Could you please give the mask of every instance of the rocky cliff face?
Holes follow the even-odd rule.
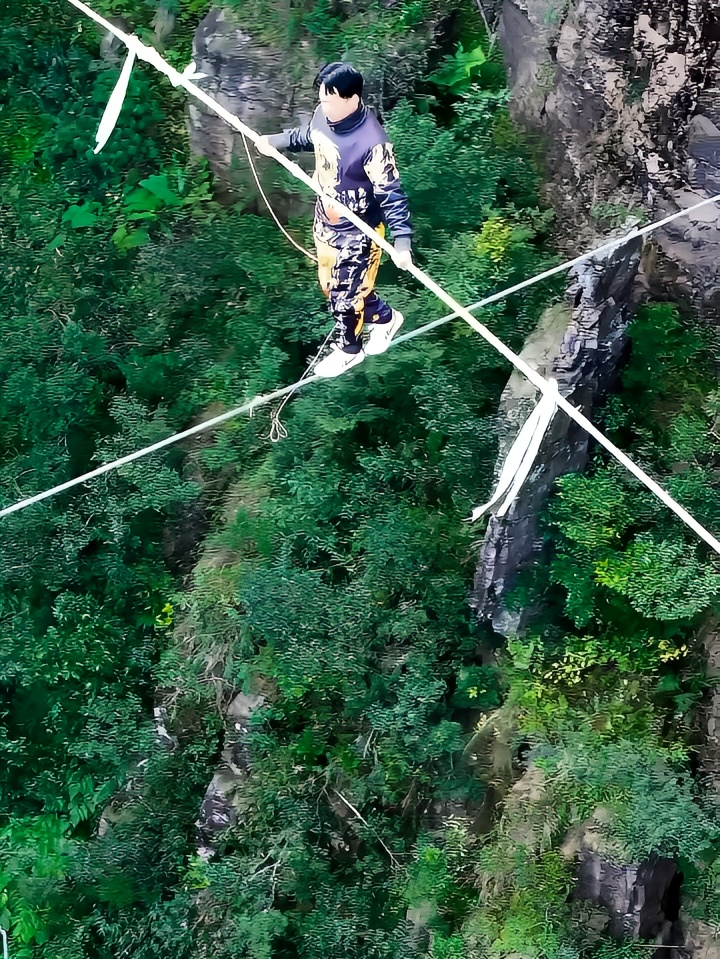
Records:
[[[213,7],[198,26],[193,42],[193,58],[200,72],[207,74],[201,85],[224,107],[257,132],[268,134],[297,125],[311,116],[317,101],[311,86],[317,68],[307,44],[297,43],[291,58],[281,48],[259,44],[251,35],[252,25],[242,21],[238,13],[224,7]],[[214,113],[198,102],[191,100],[189,108],[189,127],[190,145],[194,152],[207,158],[216,177],[220,197],[230,202],[240,199],[247,204],[253,201],[256,191],[250,177],[242,137]],[[258,155],[251,145],[253,158],[261,172],[264,186],[271,185],[276,172],[274,164]],[[287,198],[277,197],[287,213]]]
[[[541,154],[547,158],[547,194],[557,209],[562,241],[572,255],[598,244],[610,225],[622,223],[628,213],[650,222],[720,192],[720,5],[709,0],[569,0],[503,0],[499,37],[509,71],[515,117],[538,137]],[[720,205],[712,205],[655,233],[640,259],[638,248],[581,272],[572,283],[566,308],[547,311],[525,348],[525,359],[539,370],[557,377],[562,392],[588,412],[611,384],[622,346],[624,328],[643,292],[675,302],[715,324],[720,320]],[[718,955],[718,938],[711,928],[680,915],[681,878],[674,863],[664,860],[632,866],[612,864],[585,834],[567,848],[578,865],[578,897],[600,905],[612,918],[606,931],[614,935],[648,936],[668,947],[667,956]],[[503,598],[517,571],[537,554],[536,518],[556,477],[585,466],[587,443],[560,419],[544,443],[534,472],[506,519],[490,521],[480,553],[473,603],[481,617],[489,618],[500,632],[509,633],[521,624],[505,610]],[[526,385],[513,375],[503,395],[500,410],[501,434],[512,438],[530,405]],[[718,787],[719,688],[711,692],[703,720],[706,728],[702,773]],[[712,678],[718,676],[718,630],[713,624],[703,634]]]
[[[598,399],[611,387],[626,341],[624,332],[633,312],[638,291],[636,280],[640,263],[640,240],[634,240],[608,255],[580,265],[574,272],[565,303],[547,308],[520,355],[542,375],[556,379],[560,393],[590,417]],[[538,517],[557,478],[570,471],[582,471],[587,461],[590,440],[584,430],[559,411],[543,442],[535,468],[504,518],[491,517],[483,540],[471,602],[481,618],[490,618],[496,631],[506,634],[520,627],[519,615],[508,613],[503,600],[517,570],[537,556],[542,546],[537,533]],[[501,398],[499,414],[501,439],[499,465],[537,399],[535,390],[520,373],[513,373]]]
[[[648,218],[657,219],[720,190],[720,110],[718,44],[720,40],[720,6],[710,0],[574,0],[563,5],[550,0],[504,0],[498,36],[507,62],[516,118],[545,137],[549,163],[549,196],[560,210],[568,239],[594,240],[598,225],[629,207],[644,211]],[[694,225],[683,219],[655,236],[659,257],[648,274],[655,288],[716,319],[719,300],[720,269],[717,256],[719,208],[710,207],[697,217]]]
[[[658,219],[720,191],[720,96],[717,92],[720,67],[715,57],[720,41],[720,6],[701,0],[637,3],[632,0],[577,0],[559,5],[555,0],[504,0],[498,35],[507,64],[516,119],[539,137],[541,154],[547,159],[547,196],[558,210],[561,238],[571,255],[599,244],[612,224],[626,223],[628,215],[647,221]],[[655,233],[640,266],[635,248],[620,266],[616,258],[579,273],[569,294],[580,285],[580,297],[565,328],[559,319],[545,316],[525,350],[528,362],[558,377],[561,391],[589,413],[611,383],[621,348],[622,332],[643,289],[692,309],[711,323],[720,320],[720,205],[710,206]],[[519,622],[504,609],[503,597],[520,567],[532,560],[536,546],[536,518],[556,477],[584,467],[586,443],[560,420],[545,443],[533,475],[507,518],[490,521],[480,554],[473,601],[480,617],[489,618],[501,633],[516,628]],[[528,405],[524,385],[512,376],[500,406],[500,435],[513,437]]]

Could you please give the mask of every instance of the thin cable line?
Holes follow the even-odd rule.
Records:
[[[41,493],[33,495],[0,510],[0,518],[14,513],[137,460],[206,430],[212,429],[238,416],[246,413],[253,414],[255,410],[279,399],[285,398],[321,378],[314,374],[307,376],[307,369],[301,378],[294,383],[267,394],[262,394],[247,402],[226,412],[125,456],[112,461],[86,473],[51,488]],[[390,348],[452,319],[457,314],[450,314],[409,333],[395,338],[390,344]]]
[[[139,450],[103,465],[95,469],[21,501],[0,511],[0,518],[6,516],[56,495],[120,467],[128,464],[207,429],[211,429],[243,413],[253,413],[255,409],[265,405],[294,391],[317,377],[314,375],[309,378],[260,396],[226,412]]]
[[[166,438],[156,443],[120,458],[38,494],[29,497],[0,510],[1,518],[77,486],[117,468],[121,467],[206,430],[212,429],[244,413],[250,413],[274,401],[288,396],[320,378],[315,375],[308,376],[304,374],[298,381],[270,393],[261,395],[233,409]],[[561,265],[499,292],[490,295],[470,305],[467,310],[476,310],[537,283],[563,270],[565,265]],[[440,327],[459,316],[457,312],[453,312],[397,337],[391,341],[389,349]],[[607,249],[609,244],[596,250],[590,251],[569,261],[572,266],[596,256],[599,250]]]
[[[285,406],[290,400],[294,394],[294,391],[289,391],[284,397],[278,406],[271,414],[271,425],[269,438],[274,444],[288,437],[287,430],[282,422],[280,418]],[[299,380],[297,382],[298,390],[311,376],[315,368],[318,364],[323,351],[331,339],[334,331],[335,330],[331,327],[324,340],[309,363]]]

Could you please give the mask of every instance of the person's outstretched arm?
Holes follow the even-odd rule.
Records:
[[[411,223],[408,200],[401,184],[392,146],[389,142],[377,145],[371,149],[364,161],[364,169],[372,185],[374,194],[382,210],[383,217],[393,234],[395,249],[398,255],[395,259],[396,264],[403,269],[412,264],[412,239],[413,231]]]
[[[276,134],[261,137],[256,146],[260,153],[267,155],[267,151],[263,148],[266,144],[275,149],[281,151],[285,150],[291,152],[310,152],[314,150],[314,145],[310,137],[311,120],[303,126],[299,127]]]

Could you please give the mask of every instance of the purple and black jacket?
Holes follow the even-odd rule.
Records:
[[[411,249],[412,230],[407,199],[401,185],[392,147],[381,124],[363,103],[356,112],[338,123],[329,123],[319,106],[308,125],[266,138],[274,148],[291,152],[314,151],[316,156],[315,178],[322,189],[348,207],[373,229],[384,223],[392,232],[397,249]],[[318,238],[333,245],[350,240],[359,230],[327,201],[319,197],[316,205],[314,231]]]

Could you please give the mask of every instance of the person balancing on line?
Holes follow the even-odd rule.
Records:
[[[396,265],[405,270],[412,264],[411,242],[412,234],[407,198],[401,186],[392,147],[381,124],[363,102],[363,75],[347,63],[335,62],[322,67],[313,84],[319,95],[319,104],[308,126],[261,138],[257,144],[258,152],[267,153],[267,145],[292,152],[315,150],[316,159],[315,178],[322,189],[350,209],[384,238],[386,225],[393,233]],[[405,319],[378,296],[374,288],[382,250],[345,217],[327,197],[318,197],[313,228],[320,286],[328,298],[336,326],[337,340],[315,368],[317,376],[334,377],[363,361],[366,355],[383,354]],[[362,332],[367,325],[370,334],[363,349]]]

